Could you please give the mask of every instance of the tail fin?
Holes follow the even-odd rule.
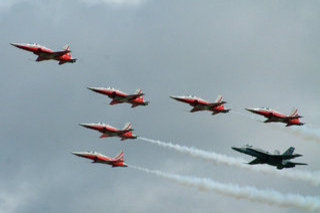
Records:
[[[294,117],[298,116],[297,110],[298,111],[295,107],[289,115],[289,117]]]
[[[294,147],[291,147],[285,151],[282,155],[292,155],[295,149]]]
[[[135,93],[136,94],[141,94],[142,90],[141,89],[137,89]]]
[[[219,103],[222,101],[223,97],[220,95],[219,95],[216,100],[216,101],[214,102]]]
[[[123,161],[123,149],[119,154],[114,157],[114,159],[119,161]]]
[[[144,100],[143,99],[143,95],[145,94],[143,94],[141,89],[137,89],[135,93],[135,94],[139,95],[141,95],[136,98],[135,97],[135,101],[142,102],[142,104]],[[135,107],[135,105],[132,105],[132,107]]]
[[[63,48],[63,50],[69,50],[70,45],[68,44],[66,44]]]
[[[129,122],[127,122],[124,126],[123,130],[126,130],[131,129],[131,123]]]

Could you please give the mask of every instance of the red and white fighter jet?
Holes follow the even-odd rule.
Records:
[[[123,151],[120,152],[120,153],[113,158],[108,157],[97,152],[72,152],[74,155],[85,158],[91,159],[94,161],[91,163],[98,163],[111,165],[113,167],[127,167],[127,164],[124,163],[123,156]]]
[[[202,99],[198,97],[192,96],[169,96],[172,98],[178,101],[189,104],[190,105],[193,107],[190,112],[202,111],[205,110],[212,111],[212,115],[214,115],[220,113],[226,113],[230,111],[230,109],[225,109],[224,104],[228,102],[222,101],[223,97],[220,95],[219,95],[214,103],[211,103]]]
[[[286,127],[294,125],[295,125],[301,126],[305,124],[301,122],[298,119],[303,117],[299,115],[298,116],[297,109],[293,109],[293,111],[288,115],[283,114],[276,111],[272,109],[266,108],[246,108],[246,110],[256,114],[262,115],[268,119],[264,121],[264,123],[275,122],[279,122],[286,123]]]
[[[118,129],[107,124],[101,123],[84,123],[78,124],[84,127],[98,131],[102,133],[103,134],[99,137],[101,138],[112,137],[120,137],[121,139],[121,141],[128,139],[135,139],[138,137],[132,133],[133,129],[131,127],[131,123],[129,122],[127,123],[126,123],[123,129]]]
[[[48,48],[38,44],[34,43],[35,44],[16,43],[12,43],[10,44],[21,49],[32,52],[36,55],[38,55],[38,58],[34,61],[41,62],[39,61],[50,60],[55,60],[59,61],[59,65],[61,65],[65,63],[72,63],[76,62],[77,59],[75,58],[71,58],[70,50],[69,49],[69,45],[65,45],[65,46],[62,51],[54,51]]]
[[[123,103],[127,103],[132,104],[131,106],[132,108],[136,107],[140,105],[144,106],[148,105],[149,102],[144,102],[143,97],[144,93],[142,93],[141,89],[139,89],[134,93],[136,94],[127,94],[119,90],[113,88],[95,87],[88,87],[88,89],[101,94],[106,95],[113,100],[110,103],[110,105],[120,104]]]

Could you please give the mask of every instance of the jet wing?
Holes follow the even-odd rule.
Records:
[[[38,62],[46,60],[50,60],[49,59],[44,57],[38,56],[40,57],[37,57],[36,61]]]
[[[226,103],[225,101],[220,101],[222,102],[208,104],[207,105],[199,103],[199,104],[204,105],[210,107],[216,107],[222,105]]]
[[[131,99],[135,99],[139,97],[144,95],[145,94],[142,93],[138,94],[128,95],[127,98],[131,100]]]
[[[124,130],[115,131],[118,133],[125,133],[133,131],[133,129],[131,127],[130,129]]]
[[[247,164],[253,165],[266,163],[260,159],[257,158],[252,161]]]
[[[52,55],[55,57],[58,57],[70,52],[72,51],[68,50],[65,50],[63,51],[58,51],[50,53]]]
[[[103,134],[99,137],[102,138],[110,137],[110,135],[103,133],[105,134]]]
[[[138,98],[139,97],[145,95],[142,93],[138,94],[129,95],[125,96],[118,94],[117,95],[115,98],[115,100],[120,101],[127,101]]]
[[[258,149],[252,149],[250,150],[256,153],[261,156],[263,157],[261,158],[266,158],[278,160],[288,160],[298,157],[303,156],[300,154],[281,154],[283,155],[275,154],[271,154]],[[252,155],[255,156],[257,155]]]

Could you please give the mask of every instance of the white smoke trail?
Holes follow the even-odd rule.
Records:
[[[158,176],[172,181],[182,185],[195,187],[201,190],[210,190],[223,195],[233,197],[239,199],[247,199],[251,201],[259,202],[271,205],[276,205],[282,207],[292,207],[299,208],[303,210],[314,211],[320,211],[320,198],[316,197],[307,196],[303,196],[298,194],[283,194],[277,191],[271,190],[260,190],[253,187],[248,186],[242,187],[237,185],[220,183],[208,178],[200,178],[166,173],[156,170],[150,170],[145,168],[130,166],[132,168],[148,173],[153,174]]]
[[[221,164],[229,166],[258,172],[262,172],[268,174],[276,175],[285,177],[294,180],[298,180],[307,182],[317,186],[320,185],[320,172],[313,172],[294,170],[289,171],[283,170],[277,170],[274,168],[264,165],[254,166],[246,164],[244,159],[231,157],[213,152],[206,151],[197,149],[193,147],[188,147],[161,141],[157,140],[150,139],[142,137],[138,138],[144,141],[151,143],[167,148],[172,149],[185,154],[198,158],[212,162],[216,164]]]
[[[300,137],[305,140],[309,141],[313,141],[319,143],[320,143],[320,130],[315,128],[313,128],[309,126],[302,126],[300,127],[295,127],[285,128],[284,130],[296,136]]]

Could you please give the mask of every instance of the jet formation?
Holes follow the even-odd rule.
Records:
[[[274,166],[278,169],[288,168],[292,168],[298,165],[306,165],[308,164],[289,161],[292,159],[303,156],[299,154],[294,154],[294,147],[291,147],[281,155],[277,149],[273,155],[263,150],[246,145],[248,146],[239,148],[235,147],[231,147],[234,150],[257,158],[247,164],[253,165],[258,164],[266,164]],[[25,43],[11,43],[12,46],[31,52],[38,56],[36,60],[38,62],[46,60],[58,60],[60,65],[67,63],[73,63],[77,61],[77,59],[71,57],[69,45],[65,45],[62,51],[55,51],[36,43],[31,44]],[[138,106],[146,106],[150,103],[142,98],[144,94],[139,88],[134,94],[129,94],[113,88],[95,87],[88,87],[89,90],[108,96],[112,101],[108,104],[113,105],[125,103],[131,104],[132,109]],[[210,102],[198,97],[192,96],[169,96],[173,99],[188,104],[193,108],[189,112],[210,111],[214,115],[221,113],[227,113],[231,110],[224,107],[227,102],[223,101],[223,97],[219,95],[215,102]],[[247,111],[263,116],[267,118],[263,123],[278,122],[286,123],[286,127],[295,125],[300,126],[305,125],[298,119],[303,117],[297,114],[297,109],[295,109],[288,115],[283,114],[268,108],[246,108]],[[103,134],[99,138],[115,137],[119,137],[122,141],[128,139],[135,139],[138,137],[132,133],[131,123],[129,121],[122,130],[103,123],[81,123],[80,125],[87,128],[95,130]],[[123,160],[123,151],[113,158],[108,157],[97,152],[73,152],[74,155],[85,158],[92,159],[94,163],[99,163],[108,164],[114,167],[127,167]]]
[[[50,60],[55,60],[59,61],[59,65],[61,65],[65,63],[72,63],[76,62],[77,58],[72,58],[70,54],[71,50],[69,50],[69,44],[65,45],[62,51],[55,51],[48,48],[39,44],[33,43],[34,44],[20,43],[11,43],[11,45],[16,47],[27,51],[32,52],[36,55],[38,55],[38,58],[34,61],[41,62],[39,61]]]
[[[288,168],[292,168],[296,166],[297,165],[307,165],[307,164],[288,161],[292,159],[303,156],[300,154],[294,154],[295,147],[291,147],[288,149],[282,154],[277,150],[275,150],[274,154],[272,154],[268,152],[258,148],[254,148],[254,147],[250,145],[246,145],[246,146],[240,148],[234,147],[232,147],[232,149],[238,152],[246,154],[256,158],[254,160],[248,163],[248,164],[252,165],[261,164],[267,164],[273,166],[274,166],[278,169]]]

